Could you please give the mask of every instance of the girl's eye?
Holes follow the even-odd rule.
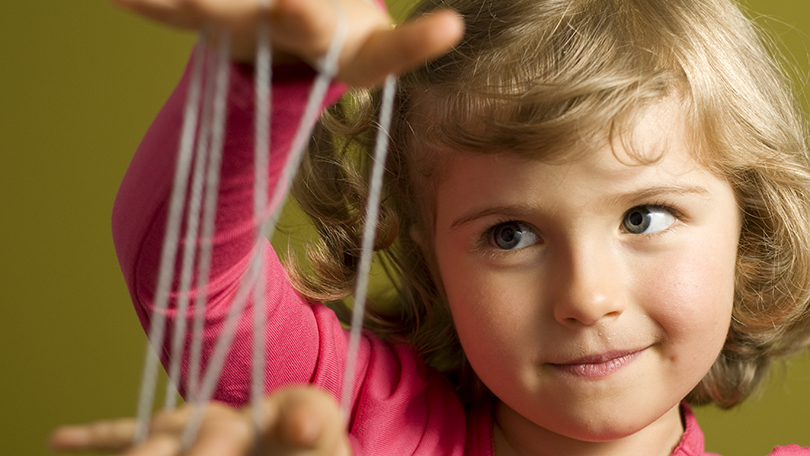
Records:
[[[622,223],[623,228],[628,232],[634,234],[652,234],[664,230],[670,226],[675,222],[675,218],[671,212],[664,207],[648,205],[634,207],[625,214]]]
[[[512,250],[521,249],[532,245],[538,242],[537,236],[530,227],[523,223],[514,221],[510,221],[496,225],[491,230],[491,234],[490,241],[492,245],[500,249],[507,250]]]

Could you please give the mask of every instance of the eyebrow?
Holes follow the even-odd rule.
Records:
[[[655,198],[662,195],[672,194],[687,195],[708,195],[709,191],[705,188],[700,186],[684,185],[672,185],[668,186],[657,186],[608,196],[605,200],[605,206],[609,206],[627,204],[632,204],[641,201]],[[501,205],[477,209],[473,209],[463,214],[451,224],[450,229],[454,229],[477,219],[493,215],[507,215],[511,217],[520,217],[531,213],[533,209],[532,205],[520,204],[512,205]]]
[[[663,195],[675,194],[682,195],[694,195],[699,196],[708,195],[709,191],[705,187],[692,185],[668,185],[666,186],[656,186],[610,196],[606,198],[606,205],[629,204],[639,201],[651,199]]]
[[[527,205],[501,205],[478,209],[474,209],[464,214],[458,218],[451,224],[450,229],[454,229],[477,219],[498,214],[518,217],[530,213],[531,207]]]

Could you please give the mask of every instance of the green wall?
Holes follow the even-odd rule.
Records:
[[[133,414],[135,405],[145,341],[130,304],[114,255],[109,226],[110,211],[116,189],[141,136],[176,81],[194,37],[158,27],[124,13],[101,0],[5,0],[0,7],[0,251],[0,446],[0,454],[19,455],[48,454],[45,437],[56,424]],[[699,411],[710,449],[734,456],[763,455],[776,443],[795,442],[810,446],[810,358],[803,356],[757,401],[751,401],[733,412]],[[757,1],[750,8],[770,18],[766,22],[788,46],[801,76],[808,74],[808,36],[801,31],[810,29],[810,3],[795,0]],[[797,83],[806,90],[806,80],[799,76]]]

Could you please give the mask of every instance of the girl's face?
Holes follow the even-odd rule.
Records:
[[[721,350],[729,326],[733,300],[736,254],[741,224],[740,213],[731,186],[695,162],[679,106],[671,99],[650,109],[631,134],[635,150],[662,158],[653,165],[638,165],[619,144],[607,145],[564,164],[552,164],[507,154],[490,155],[454,153],[436,188],[435,254],[458,333],[468,359],[479,377],[500,400],[498,407],[496,441],[500,447],[581,444],[585,442],[645,443],[648,455],[657,443],[667,455],[682,433],[678,404],[707,372]]]

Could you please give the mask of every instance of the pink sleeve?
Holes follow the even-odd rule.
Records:
[[[175,166],[185,93],[189,83],[188,70],[147,133],[130,165],[119,191],[113,212],[113,233],[118,258],[138,316],[145,329],[149,328],[170,190]],[[255,226],[252,213],[253,187],[253,83],[250,68],[232,65],[228,100],[225,148],[217,213],[211,278],[205,291],[209,303],[206,309],[205,356],[210,354],[249,262],[254,242]],[[317,322],[311,306],[293,290],[269,243],[261,245],[269,271],[266,282],[267,326],[269,367],[265,386],[269,390],[283,384],[310,382],[316,369],[319,346]],[[272,160],[268,173],[271,182],[277,181],[311,86],[312,70],[302,64],[277,69],[273,89]],[[234,347],[227,362],[226,372],[217,389],[216,399],[235,405],[245,402],[249,390],[252,305],[249,301],[247,311],[241,318]],[[170,332],[162,344],[162,362],[168,362]],[[328,101],[333,103],[343,90],[336,86],[331,88]],[[170,329],[176,316],[172,301],[167,314]],[[186,383],[187,362],[183,362],[182,384]],[[183,317],[190,321],[192,314]]]
[[[776,447],[772,453],[771,452],[771,456],[810,456],[810,447],[803,447],[794,444],[794,445]]]
[[[461,455],[464,450],[465,421],[463,407],[442,375],[425,367],[420,357],[409,347],[385,344],[367,333],[362,341],[354,384],[352,417],[350,427],[355,454],[382,454]],[[169,193],[175,165],[184,98],[189,78],[188,71],[150,128],[131,163],[118,194],[113,213],[113,234],[119,261],[137,313],[144,328],[149,329]],[[246,271],[255,236],[252,212],[253,164],[253,82],[249,67],[232,66],[229,92],[227,130],[217,215],[211,280],[204,291],[210,300],[206,310],[205,357],[210,356],[240,282]],[[260,245],[267,265],[265,302],[268,310],[266,319],[267,353],[265,392],[285,385],[313,383],[339,397],[347,349],[347,336],[333,312],[319,303],[309,303],[291,287],[286,274],[268,241]],[[270,180],[276,182],[306,100],[313,73],[303,65],[274,69]],[[216,389],[215,399],[236,406],[248,401],[250,386],[252,302],[240,319],[236,339],[226,362],[225,372]],[[170,334],[162,341],[161,361],[168,363]],[[183,354],[181,386],[187,383],[188,353]],[[167,313],[170,328],[177,316],[173,300]],[[328,103],[336,100],[343,88],[331,87]],[[183,320],[192,319],[190,310]]]

